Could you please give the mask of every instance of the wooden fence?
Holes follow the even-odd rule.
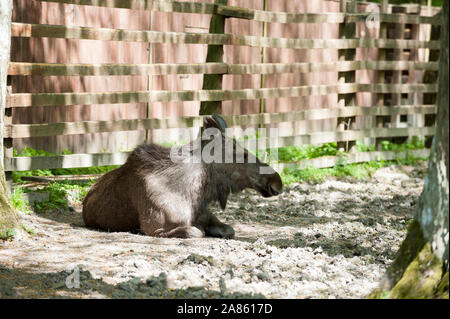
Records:
[[[39,93],[17,93],[10,85],[5,112],[4,145],[4,167],[10,179],[10,172],[37,169],[82,167],[123,164],[128,152],[78,154],[31,158],[13,156],[14,140],[38,137],[131,131],[143,131],[172,128],[188,128],[201,126],[201,116],[181,116],[162,118],[146,118],[26,124],[14,124],[13,110],[22,111],[40,107],[53,108],[74,105],[143,103],[147,105],[158,102],[190,101],[215,103],[219,110],[223,101],[260,101],[260,114],[225,115],[230,126],[273,126],[281,123],[333,119],[336,125],[334,130],[309,132],[278,137],[278,146],[342,142],[351,143],[360,139],[375,141],[385,138],[420,136],[433,136],[434,122],[426,124],[424,118],[436,115],[436,105],[432,97],[438,92],[435,81],[410,83],[401,79],[409,72],[437,73],[439,66],[432,53],[438,51],[440,43],[437,39],[411,39],[412,28],[424,25],[439,28],[440,16],[408,12],[408,6],[391,6],[384,0],[376,17],[380,22],[378,38],[357,37],[357,26],[366,22],[372,12],[359,12],[355,1],[339,1],[341,12],[323,13],[274,12],[226,5],[227,1],[217,0],[213,3],[139,0],[39,0],[53,3],[191,14],[208,14],[226,21],[230,18],[261,22],[266,27],[269,23],[284,24],[339,24],[339,39],[278,38],[263,36],[217,33],[171,32],[38,24],[13,22],[11,28],[12,38],[55,38],[148,43],[153,44],[208,44],[208,52],[228,46],[241,46],[259,48],[265,53],[265,49],[337,49],[339,60],[328,62],[269,63],[262,59],[262,63],[246,64],[224,63],[221,54],[205,63],[94,64],[78,63],[46,63],[11,61],[8,74],[12,76],[38,76],[42,78],[56,76],[141,76],[199,74],[216,76],[209,79],[211,85],[199,90],[157,90],[150,88],[139,91]],[[246,75],[259,76],[264,84],[264,76],[283,74],[307,74],[314,72],[337,72],[338,81],[332,84],[283,87],[266,87],[224,90],[221,84],[224,75]],[[264,107],[264,100],[327,95],[335,93],[337,104],[332,107],[269,113]],[[379,151],[351,154],[346,162],[360,162],[377,159],[392,159],[400,154]],[[405,59],[403,54],[419,50],[430,52],[430,57],[424,61]],[[355,58],[360,49],[376,50],[379,57],[374,60],[359,60]],[[334,166],[338,158],[328,158],[301,163],[318,167]],[[356,73],[361,71],[369,71],[376,75],[374,83],[362,83]],[[360,93],[375,95],[375,103],[368,105],[358,105],[357,100]],[[405,122],[405,115],[423,118],[419,124]],[[398,30],[398,25],[402,26],[399,38],[394,38],[388,30]],[[412,151],[415,156],[427,156],[428,149]],[[363,124],[358,127],[347,123],[355,123],[362,119]]]

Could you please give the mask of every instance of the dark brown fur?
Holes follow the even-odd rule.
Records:
[[[234,150],[239,149],[245,151],[246,163],[187,163],[174,162],[170,157],[171,149],[154,144],[144,144],[136,148],[131,154],[124,165],[102,176],[93,186],[83,202],[83,218],[86,226],[112,231],[124,231],[141,232],[150,236],[187,238],[209,236],[227,238],[234,238],[234,231],[232,227],[221,222],[206,208],[211,201],[219,201],[224,210],[230,190],[237,193],[245,188],[254,188],[266,197],[276,195],[281,192],[282,184],[280,177],[274,170],[272,174],[259,174],[259,168],[266,165],[242,148],[233,140]],[[205,118],[204,127],[216,127],[222,129],[221,125],[212,118]],[[248,163],[248,158],[252,158],[257,163]],[[224,141],[229,137],[221,136]],[[195,145],[191,143],[185,147]]]

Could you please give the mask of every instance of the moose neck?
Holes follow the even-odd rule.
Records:
[[[203,163],[205,174],[205,181],[204,185],[205,199],[207,202],[207,204],[212,201],[219,201],[221,208],[225,209],[228,197],[232,186],[232,182],[229,173],[225,169],[224,164],[219,164],[215,163],[207,164]]]

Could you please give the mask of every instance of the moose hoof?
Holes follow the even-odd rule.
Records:
[[[159,228],[161,229],[157,229],[154,233],[154,236],[157,237],[163,237],[161,238],[167,237],[167,233],[163,228]]]
[[[233,239],[235,234],[235,233],[234,229],[230,226],[225,224],[218,226],[215,225],[207,228],[205,231],[208,236],[222,238],[229,239]]]

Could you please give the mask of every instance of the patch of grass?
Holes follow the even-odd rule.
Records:
[[[302,160],[311,159],[326,156],[344,156],[349,153],[339,150],[336,142],[331,143],[327,143],[320,145],[304,145],[300,147],[296,146],[291,146],[272,149],[268,149],[267,151],[269,158],[272,153],[272,159],[277,152],[278,160],[280,162],[298,162]],[[424,148],[424,141],[415,136],[413,136],[409,142],[398,144],[386,140],[381,142],[381,151],[403,151]],[[356,150],[359,152],[368,152],[377,150],[375,145],[366,145],[359,139],[356,143]]]
[[[410,142],[406,142],[401,144],[397,144],[386,140],[381,142],[381,147],[382,151],[401,151],[417,149],[421,149],[425,147],[424,142],[424,141],[420,139],[416,136],[413,136]]]
[[[337,143],[326,143],[318,146],[312,145],[304,145],[300,147],[296,146],[291,146],[283,147],[276,149],[268,149],[267,152],[269,155],[278,152],[278,160],[282,162],[296,162],[300,161],[304,159],[310,159],[325,156],[334,156],[339,155],[344,153],[339,151],[337,147]]]
[[[16,235],[16,231],[15,230],[11,228],[8,228],[3,231],[0,231],[0,240],[8,241],[12,241]]]
[[[29,212],[31,211],[31,207],[29,205],[28,201],[24,199],[23,195],[25,191],[23,187],[17,186],[19,187],[15,187],[13,193],[11,194],[11,198],[12,204],[15,209],[20,211],[23,212]]]
[[[361,140],[357,140],[355,143],[355,145],[357,152],[368,152],[377,150],[375,145],[368,145],[364,144]]]
[[[361,163],[347,164],[339,163],[333,167],[327,168],[314,168],[312,167],[304,169],[294,168],[287,168],[280,174],[284,184],[288,185],[297,182],[313,181],[314,182],[322,182],[325,178],[330,177],[342,178],[345,177],[352,177],[359,180],[364,180],[369,178],[374,174],[377,169],[393,165],[417,165],[418,162],[428,160],[425,158],[421,158],[407,157],[407,158],[390,161],[373,161]]]
[[[93,180],[87,183],[81,184],[69,182],[57,182],[49,183],[48,185],[41,189],[41,191],[49,192],[49,199],[46,201],[38,202],[34,203],[34,207],[36,211],[40,211],[60,209],[68,209],[68,203],[69,197],[71,202],[77,201],[82,202],[88,192],[90,187],[95,181]]]
[[[31,228],[23,224],[22,225],[23,229],[28,233],[33,236],[36,235],[35,231]]]

